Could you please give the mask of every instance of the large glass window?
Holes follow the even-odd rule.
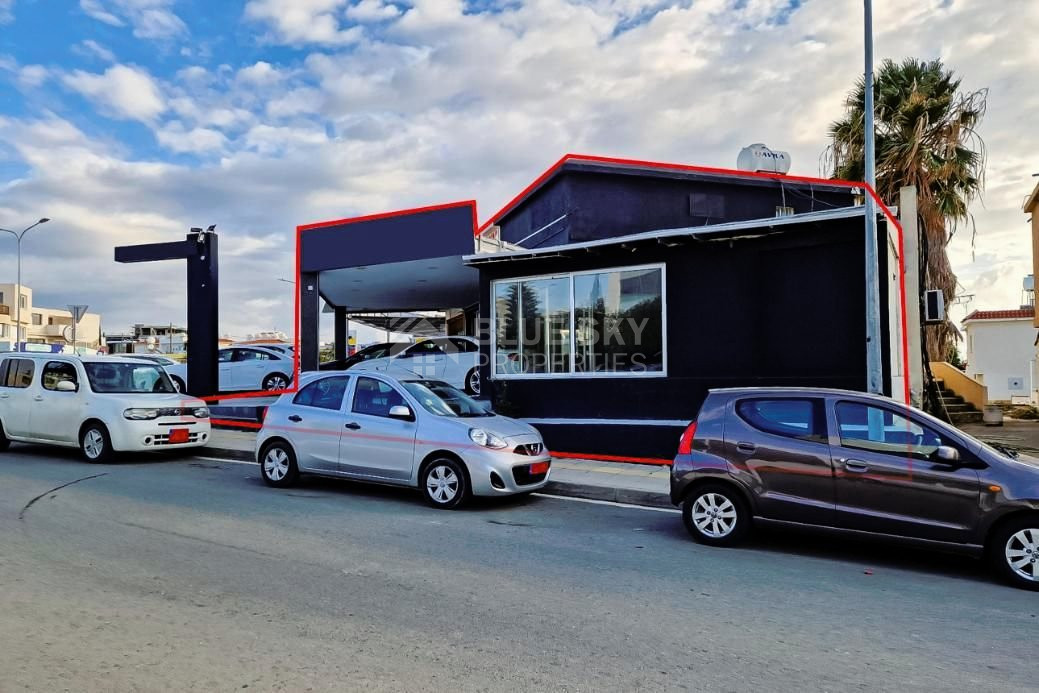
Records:
[[[663,267],[655,266],[496,282],[493,288],[494,304],[495,374],[503,376],[557,374],[662,374],[665,369],[664,348]]]

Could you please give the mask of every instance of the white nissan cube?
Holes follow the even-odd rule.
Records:
[[[0,353],[0,451],[6,450],[12,441],[79,448],[89,462],[107,462],[116,452],[167,450],[205,446],[210,438],[209,410],[202,400],[179,394],[161,365],[140,360],[33,353]]]

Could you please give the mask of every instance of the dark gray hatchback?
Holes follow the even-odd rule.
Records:
[[[671,474],[671,501],[682,506],[685,526],[697,542],[719,546],[733,545],[746,537],[754,523],[822,527],[832,530],[873,535],[987,556],[998,573],[1014,585],[1039,591],[1039,460],[986,444],[925,413],[884,397],[846,391],[808,388],[751,388],[711,390],[697,418],[683,434]]]

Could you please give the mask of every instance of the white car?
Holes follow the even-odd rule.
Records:
[[[270,348],[257,346],[230,347],[219,350],[218,354],[219,378],[219,388],[220,392],[241,391],[278,391],[287,389],[291,383],[294,366],[294,356],[290,353],[286,354]],[[187,380],[187,364],[177,364],[164,366],[179,391],[185,391]]]
[[[474,338],[458,336],[449,336],[426,339],[398,352],[382,358],[369,359],[352,366],[350,370],[371,370],[384,372],[395,377],[412,378],[416,377],[443,381],[472,395],[480,395],[479,342]]]
[[[202,400],[179,394],[161,366],[138,359],[122,359],[110,356],[92,357],[52,354],[8,353],[0,356],[0,451],[8,449],[11,441],[78,447],[89,462],[105,462],[117,451],[145,451],[200,447],[208,443],[211,432],[208,408]]]

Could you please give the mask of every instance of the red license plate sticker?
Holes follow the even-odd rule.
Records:
[[[169,434],[169,443],[174,444],[186,443],[189,442],[189,429],[172,429]]]
[[[538,462],[530,465],[530,474],[535,475],[544,474],[548,472],[549,468],[549,462]]]

